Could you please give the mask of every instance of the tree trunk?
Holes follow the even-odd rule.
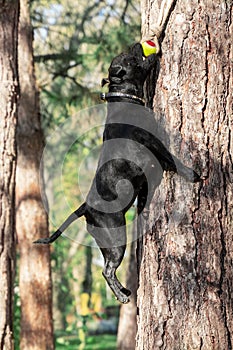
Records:
[[[133,225],[133,234],[132,232],[133,237],[131,245],[129,263],[127,274],[126,288],[132,292],[130,299],[130,303],[121,305],[119,322],[117,338],[117,350],[133,350],[135,349],[137,329],[137,301],[136,301],[138,285],[138,276],[136,256],[136,229],[137,229],[136,225]]]
[[[93,260],[92,247],[90,246],[86,246],[85,249],[85,258],[86,262],[84,279],[82,285],[82,292],[85,293],[87,293],[91,298],[92,290],[93,281],[92,272],[92,258]]]
[[[163,41],[159,75],[156,86],[154,102],[156,117],[164,142],[174,155],[178,156],[185,164],[191,166],[201,173],[204,179],[203,183],[193,185],[177,175],[166,174],[156,191],[150,210],[149,218],[142,229],[147,233],[143,236],[138,303],[139,311],[138,324],[137,349],[153,350],[158,349],[203,349],[232,349],[233,343],[232,293],[233,287],[232,235],[233,229],[233,216],[232,163],[233,149],[232,126],[233,121],[232,104],[232,1],[181,0],[176,2],[168,23]],[[161,1],[142,1],[143,19],[143,29],[145,33],[158,17],[158,5]]]
[[[43,133],[41,127],[39,111],[39,98],[36,86],[33,61],[32,40],[32,30],[30,19],[29,9],[27,0],[20,0],[20,6],[19,45],[19,74],[21,94],[19,106],[19,119],[17,131],[18,159],[16,177],[16,224],[20,256],[19,269],[19,280],[21,307],[21,326],[20,349],[35,350],[47,350],[54,349],[53,338],[52,309],[52,287],[50,267],[50,251],[48,246],[33,246],[32,242],[39,236],[48,236],[48,222],[47,215],[40,195],[44,196],[43,188],[40,188],[40,181],[42,177],[40,173],[40,164],[43,147]]]
[[[13,293],[15,262],[15,230],[14,219],[15,187],[16,150],[15,143],[16,123],[17,109],[18,81],[17,66],[17,48],[18,26],[18,12],[19,10],[18,1],[9,1],[11,2],[0,1],[0,60],[1,64],[0,75],[0,151],[0,243],[0,348],[4,350],[9,350],[13,349],[13,336],[12,332],[13,316]]]

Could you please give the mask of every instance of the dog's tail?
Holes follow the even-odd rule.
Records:
[[[53,235],[47,238],[42,238],[35,241],[32,243],[39,244],[48,244],[54,242],[66,229],[70,224],[85,214],[86,208],[86,203],[83,203],[78,209],[71,214],[59,228],[57,231],[52,234]]]

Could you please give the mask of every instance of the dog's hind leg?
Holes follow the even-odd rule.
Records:
[[[118,300],[122,303],[128,303],[129,301],[129,297],[131,293],[128,289],[124,288],[118,279],[116,275],[116,271],[120,264],[124,256],[126,246],[121,246],[119,247],[105,248],[101,248],[102,253],[105,259],[105,265],[102,273],[108,284]]]
[[[95,238],[96,242],[100,249],[103,255],[104,259],[104,268],[102,273],[108,284],[118,300],[122,303],[127,303],[129,300],[128,296],[132,293],[122,286],[116,275],[116,271],[123,259],[126,247],[126,225],[123,213],[118,212],[113,214],[104,214],[104,216],[96,215],[92,218],[95,220],[94,225],[88,224],[87,227],[88,232]]]

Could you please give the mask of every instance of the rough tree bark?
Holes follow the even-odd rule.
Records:
[[[232,166],[233,146],[232,127],[233,123],[232,102],[232,0],[178,0],[171,14],[162,45],[162,53],[158,78],[155,91],[154,108],[163,139],[170,150],[186,164],[201,172],[204,179],[203,183],[193,185],[176,175],[166,174],[156,191],[151,207],[149,218],[142,229],[147,233],[143,236],[138,303],[139,312],[138,323],[137,349],[151,350],[156,349],[191,349],[233,349],[233,316],[232,312],[233,268],[232,252],[233,212]],[[142,1],[143,29],[145,33],[157,18],[161,1]]]
[[[32,36],[32,29],[30,21],[29,5],[27,0],[20,0],[19,45],[19,75],[21,96],[19,102],[19,116],[17,132],[17,137],[18,155],[16,177],[16,225],[20,257],[19,264],[19,280],[21,307],[21,322],[20,349],[31,350],[50,350],[54,349],[52,314],[52,287],[50,267],[50,251],[48,246],[33,246],[33,242],[37,236],[48,236],[48,223],[47,214],[44,208],[41,196],[40,179],[40,164],[43,147],[43,133],[41,127],[39,109],[39,98],[36,86],[33,61]]]
[[[16,153],[15,141],[17,108],[18,85],[17,62],[18,15],[19,6],[17,1],[9,1],[11,2],[0,1],[0,92],[0,187],[0,348],[4,350],[10,350],[14,348],[12,328],[13,320],[13,292],[15,261],[15,243],[14,208]]]

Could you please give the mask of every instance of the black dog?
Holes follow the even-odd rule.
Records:
[[[200,181],[200,177],[191,169],[183,165],[178,159],[171,155],[162,143],[156,136],[156,124],[152,113],[143,106],[143,85],[156,60],[155,54],[144,59],[141,44],[135,44],[128,53],[124,53],[114,58],[109,69],[109,78],[103,80],[103,84],[109,83],[109,92],[104,97],[108,102],[108,110],[103,139],[103,145],[95,177],[85,202],[73,213],[69,217],[53,235],[49,238],[38,240],[34,243],[47,244],[56,240],[73,221],[84,215],[86,219],[88,232],[94,237],[103,254],[105,261],[103,275],[117,298],[121,302],[126,304],[129,300],[130,291],[124,288],[116,277],[116,270],[120,265],[124,255],[126,244],[125,212],[132,206],[136,198],[140,197],[140,203],[138,203],[138,216],[144,210],[148,210],[155,188],[161,180],[163,171],[171,171],[179,174],[189,181],[194,182]]]

